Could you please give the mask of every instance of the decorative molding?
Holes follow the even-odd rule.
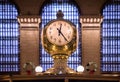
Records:
[[[103,20],[103,17],[101,16],[92,16],[94,17],[90,16],[84,16],[83,18],[83,15],[80,19],[80,24],[81,22],[82,27],[100,27],[101,24]]]
[[[40,24],[41,20],[39,16],[18,16],[18,22],[20,23],[20,27],[23,28],[27,28],[31,27],[32,28],[39,27],[39,22]]]

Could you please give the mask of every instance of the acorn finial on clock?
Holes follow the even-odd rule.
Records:
[[[57,19],[63,19],[64,15],[62,11],[60,10],[59,10],[56,15],[57,17]]]

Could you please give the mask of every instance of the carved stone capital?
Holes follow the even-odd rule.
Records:
[[[100,27],[102,20],[103,22],[103,17],[101,16],[81,16],[80,21],[80,22],[83,28],[84,27]]]
[[[40,24],[41,20],[39,16],[18,16],[18,21],[20,24],[20,25],[21,28],[28,27],[26,28],[33,27],[31,28],[35,27],[39,27],[39,22]]]

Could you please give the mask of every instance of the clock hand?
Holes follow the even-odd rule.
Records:
[[[58,32],[58,36],[60,36],[60,31],[57,27]]]
[[[62,24],[60,24],[60,32],[61,30]]]
[[[59,32],[68,43],[68,40],[67,39],[61,31],[61,30],[57,28],[57,29]]]
[[[62,24],[60,24],[60,29],[58,31],[59,34],[57,35],[60,36],[60,32],[61,30]],[[57,27],[57,29],[58,29],[58,28]]]
[[[68,41],[61,31],[60,32],[60,33],[64,38],[67,42],[68,42]]]

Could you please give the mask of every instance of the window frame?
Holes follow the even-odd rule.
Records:
[[[114,17],[113,14],[114,14],[114,12],[117,12],[118,13],[118,11],[115,11],[113,12],[113,10],[112,11],[110,11],[109,10],[107,11],[107,9],[105,10],[105,8],[108,8],[110,5],[115,6],[114,4],[118,5],[118,3],[117,2],[113,2],[118,0],[110,0],[105,3],[104,7],[102,8],[102,12],[101,12],[104,18],[103,19],[102,27],[101,27],[101,58],[100,58],[100,63],[101,63],[100,69],[101,73],[108,73],[111,74],[111,73],[115,73],[116,74],[116,73],[120,73],[120,68],[119,68],[120,67],[119,64],[120,64],[120,60],[117,60],[117,63],[114,63],[114,61],[113,61],[115,57],[114,58],[113,51],[114,51],[113,48],[111,48],[113,50],[111,51],[111,55],[107,52],[108,50],[105,51],[105,50],[103,50],[103,46],[105,46],[105,42],[104,43],[102,42],[103,40],[108,40],[108,39],[111,39],[112,41],[111,45],[110,42],[109,43],[110,45],[108,45],[108,43],[106,43],[106,47],[110,48],[110,47],[113,47],[113,44],[114,46],[118,46],[118,44],[116,45],[113,43],[114,41],[113,41],[114,36],[111,37],[111,36],[107,38],[107,34],[108,34],[108,32],[111,33],[111,32],[116,32],[119,33],[118,31],[114,31],[114,29],[113,29],[113,25],[115,25],[115,23],[114,23],[115,21],[110,21],[113,20],[113,18]],[[119,59],[120,54],[119,53],[116,53],[117,57],[116,59]],[[104,16],[104,14],[109,15],[110,18],[108,18],[108,16]],[[108,31],[107,33],[104,32],[104,34],[103,34],[103,31],[105,31],[105,30]],[[106,57],[103,58],[103,55],[106,55]],[[109,29],[109,31],[108,31],[108,25],[110,29]],[[109,63],[108,60],[112,60]],[[107,65],[109,65],[108,68],[106,68]],[[114,68],[114,66],[112,66],[113,65],[117,66]],[[104,22],[109,22],[109,24]],[[120,48],[117,47],[117,49],[120,49]],[[120,5],[120,1],[119,1],[119,5]],[[103,54],[103,52],[107,54]],[[106,60],[106,62],[102,60]],[[103,66],[105,64],[106,66]],[[118,28],[118,26],[116,28]],[[108,13],[108,14],[105,14]],[[120,16],[119,19],[120,19]],[[112,18],[112,19],[109,19]],[[111,57],[108,57],[111,56]],[[119,12],[120,13],[120,11]],[[105,12],[107,12],[105,13]],[[117,22],[118,23],[118,21]],[[110,25],[110,24],[112,24]],[[105,28],[103,29],[103,28]],[[111,32],[110,31],[111,30]],[[105,36],[103,37],[103,36]],[[118,39],[117,40],[118,41]],[[108,59],[108,58],[110,58]],[[111,64],[113,64],[111,65]],[[113,7],[112,7],[113,8]],[[111,27],[111,28],[110,28]],[[106,30],[107,29],[107,30]],[[112,33],[113,34],[113,33]],[[106,36],[105,35],[106,35]],[[117,36],[118,37],[118,36]],[[119,39],[120,40],[120,39]],[[110,41],[110,40],[109,40]],[[107,41],[106,41],[107,42]],[[116,42],[116,41],[115,41]],[[118,43],[118,42],[117,42]],[[115,48],[116,49],[116,48]],[[117,65],[116,65],[117,64]],[[106,70],[105,70],[106,69]],[[116,71],[115,71],[116,70]]]
[[[0,70],[1,68],[0,74],[20,74],[20,34],[19,25],[17,19],[18,14],[19,16],[18,8],[13,1],[9,0],[2,0],[0,3],[1,7],[0,14],[1,12],[0,16],[1,14],[2,18],[0,18],[0,20],[3,20],[4,18],[4,21],[2,21],[1,26],[1,27],[5,27],[6,26],[2,24],[7,23],[6,25],[7,27],[3,29],[0,29],[2,33],[1,34],[5,33],[3,31],[3,30],[7,33],[4,37],[4,35],[0,36],[1,46],[2,46],[6,46],[5,50],[6,48],[5,54],[2,53],[3,51],[0,52],[1,53],[0,56],[3,57],[1,56],[6,56],[5,58],[1,58],[0,65],[1,63]],[[2,39],[6,40],[6,42],[4,42],[5,44],[3,45],[3,43]],[[6,10],[3,13],[3,6]],[[3,60],[3,59],[5,59],[5,64]],[[8,12],[12,12],[11,14]],[[4,17],[4,16],[6,17],[5,19]],[[8,41],[9,39],[10,41],[10,42]],[[0,48],[3,49],[3,47]],[[14,28],[9,28],[12,27]],[[7,47],[10,46],[9,48]],[[9,56],[10,58],[7,57]],[[4,68],[5,70],[2,69]],[[5,15],[3,14],[5,13]],[[5,7],[6,6],[8,7]],[[9,8],[11,9],[8,9]],[[8,33],[9,32],[11,33]],[[14,40],[16,41],[13,41]]]

